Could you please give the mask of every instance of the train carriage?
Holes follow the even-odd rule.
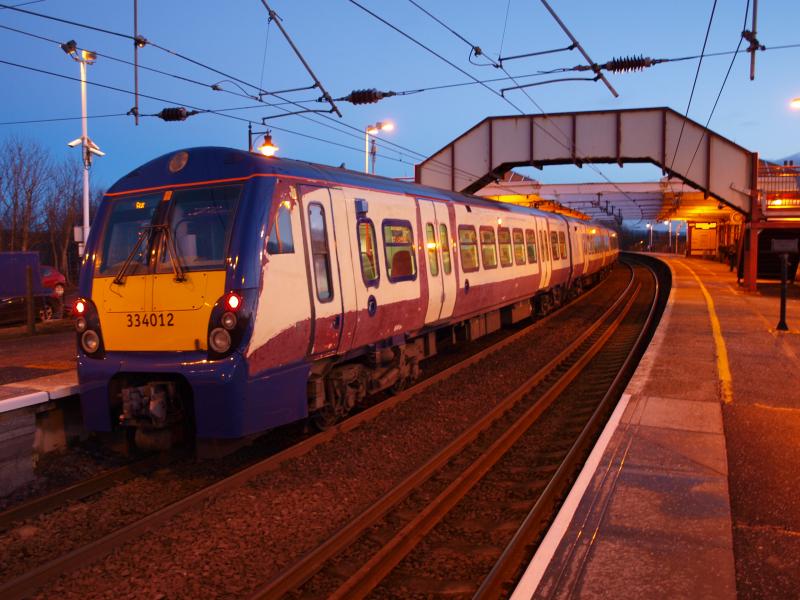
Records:
[[[142,445],[165,446],[177,435],[189,433],[202,440],[240,439],[310,415],[322,426],[330,425],[371,393],[410,384],[419,373],[419,360],[436,352],[437,340],[473,338],[539,311],[544,312],[608,270],[617,255],[616,234],[600,226],[557,215],[345,170],[222,148],[194,148],[165,155],[127,174],[108,191],[97,214],[82,266],[77,318],[81,402],[88,430],[129,429]]]

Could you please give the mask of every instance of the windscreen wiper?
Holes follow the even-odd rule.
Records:
[[[180,262],[180,258],[177,253],[177,248],[170,228],[168,224],[160,224],[152,227],[154,228],[163,229],[167,245],[167,250],[169,254],[171,263],[175,274],[175,280],[179,282],[187,280]]]
[[[134,257],[137,253],[145,238],[149,238],[151,232],[153,227],[151,226],[145,226],[140,230],[137,241],[132,250],[126,259],[112,282],[118,285],[124,285],[124,277]]]
[[[141,229],[136,243],[131,252],[123,264],[120,270],[115,277],[113,282],[118,285],[124,285],[124,277],[133,259],[136,255],[144,240],[149,238],[153,230],[163,230],[166,239],[167,247],[176,282],[186,281],[186,278],[177,253],[177,249],[172,236],[170,228],[167,224],[146,225]]]

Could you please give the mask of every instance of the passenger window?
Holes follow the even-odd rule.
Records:
[[[439,271],[438,260],[437,246],[435,234],[435,230],[433,224],[429,223],[426,226],[426,244],[428,259],[428,263],[431,276],[438,276]]]
[[[500,262],[503,267],[511,266],[513,263],[511,237],[510,230],[507,228],[498,228],[498,234],[499,250]]]
[[[416,268],[414,254],[413,236],[411,226],[408,221],[392,221],[383,221],[383,234],[387,273],[390,282],[412,280],[416,279]]]
[[[558,236],[556,232],[550,232],[551,251],[551,255],[553,258],[553,260],[559,260],[560,254],[558,244]]]
[[[333,298],[330,261],[324,211],[323,207],[317,203],[311,203],[308,207],[311,254],[318,299],[322,302],[327,302]]]
[[[459,226],[458,230],[462,270],[465,272],[472,272],[477,271],[479,267],[478,262],[477,237],[475,228],[471,226]]]
[[[527,229],[525,232],[526,244],[527,258],[529,263],[536,263],[537,261],[536,238],[536,234],[534,230]]]
[[[518,266],[526,263],[525,255],[525,242],[523,233],[521,229],[514,229],[512,233],[514,253],[515,262]]]
[[[379,279],[379,268],[376,247],[374,223],[369,219],[359,219],[357,226],[363,283],[367,286],[377,286]]]
[[[562,259],[566,259],[567,255],[566,236],[564,232],[558,232],[559,244]]]
[[[440,233],[440,239],[442,254],[442,261],[444,274],[450,274],[452,270],[450,247],[450,242],[448,234],[447,226],[441,223],[439,227]]]
[[[292,204],[289,200],[282,200],[278,206],[272,222],[268,236],[267,250],[270,255],[289,253],[294,253],[291,212]]]
[[[480,240],[482,261],[484,269],[489,269],[496,268],[497,264],[497,253],[494,227],[482,226],[480,229]]]

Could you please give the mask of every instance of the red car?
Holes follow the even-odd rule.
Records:
[[[42,281],[42,285],[53,290],[52,296],[58,298],[62,298],[64,293],[66,280],[64,275],[51,266],[41,265],[40,270]]]

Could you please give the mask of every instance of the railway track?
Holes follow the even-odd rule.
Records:
[[[331,538],[253,593],[252,598],[275,598],[290,594],[302,597],[361,598],[373,592],[379,597],[440,594],[497,597],[507,590],[530,551],[530,546],[544,530],[558,499],[562,495],[613,404],[649,316],[657,288],[654,278],[632,277],[626,293],[589,330],[501,402],[496,408]],[[554,444],[531,455],[530,442],[535,446],[542,433],[535,425],[558,397],[566,433],[555,437]],[[451,557],[443,572],[430,567],[444,554]],[[423,568],[436,572],[427,578],[418,576]],[[512,536],[508,523],[519,524]],[[508,538],[505,546],[497,541]]]
[[[0,586],[0,597],[11,598],[28,596],[56,577],[71,572],[96,560],[181,513],[209,501],[213,497],[241,486],[260,475],[279,468],[284,462],[307,454],[314,448],[329,441],[334,437],[352,430],[427,388],[453,376],[525,335],[542,320],[511,335],[499,342],[474,354],[462,362],[436,374],[417,385],[381,403],[367,409],[328,431],[310,438],[277,454],[246,468],[235,474],[168,505],[152,514],[99,539],[48,562]],[[596,286],[581,298],[588,298],[595,290]],[[554,318],[565,308],[549,316]]]

